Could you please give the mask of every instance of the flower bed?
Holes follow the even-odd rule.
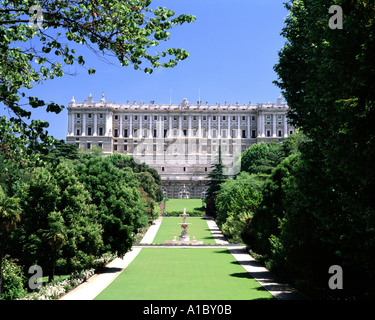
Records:
[[[56,282],[51,283],[34,290],[34,292],[28,294],[22,298],[17,300],[53,300],[57,299],[63,295],[77,286],[84,282],[94,274],[94,269],[89,269],[72,275],[68,278],[64,280]]]

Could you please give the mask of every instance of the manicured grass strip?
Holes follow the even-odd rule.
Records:
[[[169,199],[166,203],[166,211],[181,211],[182,215],[183,211],[185,207],[187,212],[190,211],[199,210],[202,206],[202,200],[200,199]]]
[[[227,249],[203,248],[143,248],[133,262],[104,290],[97,296],[96,300],[222,300],[273,299],[272,295],[267,291],[240,266]]]
[[[168,240],[173,240],[175,235],[177,237],[177,241],[181,233],[182,229],[178,223],[182,223],[183,219],[182,217],[164,217],[159,229],[154,239],[153,243],[164,243]],[[191,241],[194,235],[197,241],[203,241],[204,244],[214,244],[216,243],[209,229],[206,221],[204,218],[196,217],[187,217],[186,222],[191,223],[187,230]]]

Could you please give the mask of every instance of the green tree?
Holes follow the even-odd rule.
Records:
[[[2,288],[3,288],[0,300],[14,300],[21,297],[26,294],[27,291],[24,289],[23,285],[25,281],[25,278],[23,274],[21,266],[18,265],[16,259],[10,259],[7,254],[2,261],[2,272],[3,276],[2,283]]]
[[[218,155],[216,161],[212,164],[211,168],[212,168],[211,172],[207,176],[209,180],[207,184],[208,186],[207,192],[206,195],[208,198],[217,194],[220,190],[220,185],[224,182],[225,182],[227,178],[224,174],[224,167],[225,167],[222,161],[221,146],[219,146],[218,151]]]
[[[268,143],[263,142],[251,145],[248,149],[245,150],[241,157],[241,171],[247,172],[251,174],[256,174],[265,178],[269,175],[274,167],[280,162],[284,155],[282,148],[282,144],[278,143]]]
[[[2,280],[2,270],[5,245],[8,239],[10,232],[14,229],[21,218],[21,214],[20,199],[15,197],[8,197],[4,192],[0,185],[0,296],[1,298]]]
[[[216,221],[221,228],[224,234],[235,241],[239,241],[243,227],[245,226],[245,222],[253,213],[260,201],[262,196],[261,191],[261,183],[252,176],[246,172],[242,172],[234,179],[225,181],[221,186],[220,192],[217,196],[215,202],[217,212]]]
[[[282,34],[286,39],[286,43],[279,54],[279,63],[274,67],[280,79],[275,82],[282,90],[289,106],[288,117],[293,125],[301,129],[309,140],[308,147],[301,150],[303,159],[304,175],[299,175],[296,181],[300,191],[295,195],[305,200],[303,207],[288,211],[282,226],[279,241],[273,241],[283,254],[298,247],[302,253],[315,242],[317,248],[327,248],[316,256],[319,261],[326,261],[322,257],[327,253],[333,260],[338,259],[345,270],[347,282],[346,297],[359,297],[374,296],[375,272],[375,261],[372,253],[375,249],[375,207],[372,195],[375,189],[375,169],[373,165],[375,158],[374,138],[375,134],[373,123],[375,118],[374,103],[374,59],[375,47],[373,10],[374,6],[373,1],[358,1],[342,0],[332,1],[302,0],[285,4],[290,13],[285,22]],[[330,14],[328,10],[332,4],[340,5],[344,12],[342,29],[331,29],[329,25]],[[364,287],[354,280],[356,273],[361,273],[366,280]],[[305,227],[304,235],[297,232],[297,223]],[[294,243],[304,243],[306,246],[290,246],[293,239]]]
[[[134,241],[133,235],[137,233],[139,229],[148,225],[147,203],[146,199],[142,199],[140,191],[137,190],[139,183],[130,182],[128,185],[129,175],[135,178],[132,171],[120,169],[113,164],[111,157],[105,158],[89,154],[85,154],[80,164],[76,165],[76,170],[78,178],[85,186],[92,198],[92,203],[95,204],[100,214],[99,221],[103,228],[103,248],[104,252],[109,251],[122,257],[131,247]]]
[[[224,174],[224,165],[222,161],[221,146],[219,146],[218,155],[216,160],[211,167],[212,168],[211,172],[207,175],[208,180],[207,185],[208,187],[206,195],[206,214],[216,218],[216,211],[215,200],[218,193],[219,193],[221,184],[226,181],[227,177]]]
[[[61,248],[64,243],[65,243],[67,235],[66,228],[63,217],[60,212],[52,212],[47,216],[48,222],[48,229],[43,231],[42,235],[43,239],[47,242],[50,248],[50,260],[49,281],[53,281],[55,273],[56,263],[58,252]]]
[[[285,211],[288,210],[289,203],[286,202],[286,193],[290,186],[290,180],[293,175],[293,168],[300,166],[300,154],[295,154],[283,160],[274,170],[269,178],[265,182],[262,189],[262,202],[255,208],[254,215],[248,219],[246,228],[242,234],[242,237],[245,243],[249,245],[251,249],[259,255],[262,255],[264,260],[271,259],[272,247],[270,241],[271,236],[279,236],[280,232],[279,224],[281,219],[283,219]]]
[[[16,254],[22,265],[29,266],[37,263],[47,272],[52,281],[55,272],[69,273],[78,270],[91,267],[94,260],[99,254],[103,246],[102,233],[102,227],[99,222],[99,214],[83,184],[78,181],[75,171],[62,161],[57,167],[47,166],[35,169],[32,177],[27,183],[21,196],[21,201],[24,213],[23,218],[12,235],[11,251]]]
[[[48,153],[45,155],[41,155],[41,159],[45,161],[47,161],[55,165],[59,164],[61,160],[67,159],[74,160],[78,160],[80,156],[79,151],[79,149],[77,145],[73,143],[68,143],[68,144],[63,140],[56,140],[50,148],[48,148]]]
[[[39,120],[26,123],[32,114],[23,105],[28,105],[34,108],[45,107],[47,112],[60,113],[64,106],[52,102],[46,102],[27,93],[27,89],[31,89],[35,83],[39,83],[65,75],[64,67],[76,63],[87,69],[89,74],[94,74],[95,70],[86,66],[84,57],[75,48],[82,44],[101,54],[115,56],[122,66],[130,65],[149,74],[157,67],[167,68],[176,66],[177,62],[187,58],[188,54],[184,49],[170,48],[156,53],[153,47],[170,38],[169,30],[176,25],[196,21],[194,16],[182,14],[176,17],[174,11],[164,8],[151,9],[151,0],[112,1],[108,0],[56,0],[48,1],[22,0],[3,0],[0,12],[0,101],[15,115],[9,118],[10,125],[21,131],[21,136],[27,139],[32,152],[39,152],[52,144],[53,140],[46,130],[48,123]]]

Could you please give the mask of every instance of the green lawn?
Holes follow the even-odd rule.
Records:
[[[183,211],[185,207],[187,212],[188,211],[200,210],[202,206],[202,200],[200,199],[169,199],[166,203],[166,211],[181,211],[182,215]]]
[[[104,290],[97,296],[96,300],[192,300],[229,300],[272,299],[272,295],[267,291],[240,266],[227,249],[203,248],[190,248],[143,248],[133,262]]]
[[[177,223],[181,223],[183,221],[182,217],[164,217],[161,225],[154,239],[153,243],[164,243],[168,240],[173,240],[175,235],[178,238],[182,231],[181,226]],[[187,223],[191,223],[187,230],[191,240],[193,240],[194,235],[197,241],[202,241],[206,244],[212,244],[216,243],[209,229],[206,221],[204,218],[196,217],[188,217],[186,220]]]

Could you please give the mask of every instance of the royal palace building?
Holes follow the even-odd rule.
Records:
[[[252,144],[260,142],[279,141],[293,133],[295,129],[288,124],[286,113],[288,107],[279,97],[275,103],[259,103],[255,105],[227,104],[203,104],[199,101],[195,104],[191,104],[185,99],[179,104],[156,104],[153,100],[149,103],[140,102],[114,103],[106,101],[103,94],[100,101],[95,102],[91,95],[83,102],[76,102],[73,98],[68,107],[68,126],[67,143],[75,143],[84,150],[89,150],[96,146],[102,148],[103,154],[120,153],[132,156],[142,162],[157,170],[162,180],[162,188],[165,195],[170,198],[200,198],[205,195],[207,178],[213,164],[217,161],[218,153],[220,146],[223,161],[226,166],[226,174],[233,175],[240,171],[239,155]]]

